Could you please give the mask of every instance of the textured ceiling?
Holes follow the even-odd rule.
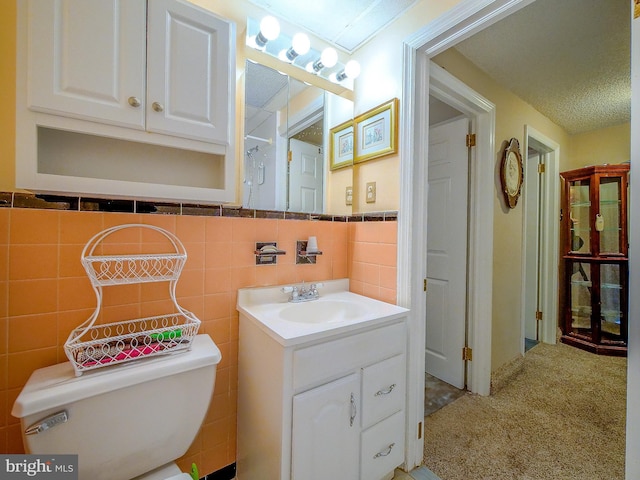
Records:
[[[630,8],[627,0],[538,0],[454,47],[490,76],[571,134],[575,134],[624,123],[630,121],[631,82],[630,77]]]

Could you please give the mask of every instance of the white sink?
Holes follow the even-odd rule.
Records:
[[[291,303],[279,312],[280,317],[286,321],[304,323],[328,323],[341,322],[356,319],[371,313],[363,302],[353,302],[327,299],[321,302],[315,300],[298,303]]]
[[[349,331],[362,327],[365,322],[373,324],[406,315],[407,309],[350,292],[348,279],[323,281],[323,286],[319,291],[320,299],[296,303],[288,302],[289,294],[282,293],[282,286],[239,289],[237,308],[241,316],[256,324],[283,345],[291,345],[312,339]]]

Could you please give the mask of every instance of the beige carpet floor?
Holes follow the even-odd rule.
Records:
[[[444,480],[573,480],[624,479],[626,396],[626,358],[599,356],[562,344],[554,345],[540,344],[526,353],[522,369],[505,387],[488,397],[467,394],[426,418],[424,465]]]

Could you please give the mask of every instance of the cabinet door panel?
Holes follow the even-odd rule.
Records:
[[[148,27],[149,31],[147,85],[147,131],[171,134],[217,143],[228,143],[229,105],[229,71],[233,69],[229,64],[231,46],[230,24],[208,12],[178,0],[155,0],[149,4]]]
[[[336,478],[353,479],[358,478],[358,471],[360,423],[359,400],[360,380],[356,373],[294,396],[293,401],[292,458],[292,480],[324,480]]]
[[[115,0],[107,2],[100,0],[29,0],[29,68],[28,100],[30,109],[140,129],[144,128],[144,114],[146,22],[146,2],[142,0]],[[129,103],[129,97],[135,98],[141,103],[137,108]]]

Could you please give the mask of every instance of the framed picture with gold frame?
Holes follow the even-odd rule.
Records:
[[[354,163],[360,163],[373,159],[397,153],[398,123],[398,98],[393,99],[370,110],[360,115],[354,120],[355,124],[355,142]]]
[[[354,120],[350,120],[330,129],[330,170],[335,170],[353,165],[354,151]]]

